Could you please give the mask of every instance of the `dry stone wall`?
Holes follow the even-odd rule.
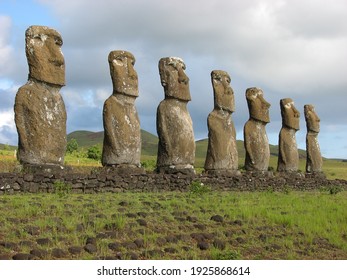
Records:
[[[217,175],[203,174],[159,174],[155,173],[133,174],[123,174],[105,173],[101,169],[94,174],[60,173],[34,173],[30,174],[16,173],[0,173],[0,195],[22,193],[54,193],[57,182],[71,187],[72,193],[93,193],[108,192],[112,193],[123,192],[147,192],[178,191],[185,192],[190,191],[192,182],[196,182],[209,186],[212,190],[221,191],[284,191],[292,190],[309,191],[338,186],[347,191],[347,181],[341,180],[328,180],[323,177],[318,176],[310,178],[305,178],[300,174],[284,176],[271,176],[255,174],[248,172],[244,173],[240,176]]]

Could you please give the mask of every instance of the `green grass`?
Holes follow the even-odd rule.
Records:
[[[135,255],[139,259],[347,259],[347,191],[331,195],[328,191],[314,192],[261,192],[249,193],[205,191],[201,186],[192,185],[192,192],[182,193],[174,192],[152,193],[124,193],[114,194],[108,193],[89,195],[67,194],[63,197],[58,194],[37,194],[5,195],[0,197],[0,211],[7,214],[0,217],[0,257],[10,258],[17,253],[28,253],[33,249],[45,249],[48,253],[46,259],[56,258],[52,253],[54,248],[62,249],[66,254],[64,259],[78,259],[121,258],[128,259]],[[88,237],[96,237],[96,253],[88,253],[84,248]],[[204,235],[203,242],[207,243],[208,249],[200,250],[197,235]],[[68,252],[73,245],[82,249],[76,256]],[[1,242],[12,242],[15,246],[7,249]],[[111,249],[108,244],[119,243],[119,249]],[[218,214],[223,220],[219,222],[210,219]],[[48,244],[39,244],[38,239],[49,239]],[[142,240],[142,245],[134,246],[135,240]]]

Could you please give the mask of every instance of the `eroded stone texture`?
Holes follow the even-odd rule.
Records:
[[[268,139],[265,128],[266,124],[270,122],[269,112],[270,104],[264,99],[263,95],[263,91],[259,88],[254,87],[246,89],[246,96],[250,117],[246,123],[244,127],[244,144],[246,152],[245,163],[245,169],[248,171],[259,171],[263,172],[268,170],[270,156],[270,152]]]
[[[233,121],[231,116],[235,109],[234,93],[230,85],[231,78],[227,72],[219,70],[215,70],[211,72],[211,78],[214,96],[214,110],[209,115],[207,121],[209,134],[208,135],[208,148],[204,168],[207,173],[235,173],[238,168],[238,154],[236,142],[236,133]]]
[[[165,95],[165,99],[161,101],[157,109],[157,132],[159,137],[157,163],[157,171],[166,173],[179,172],[194,172],[195,148],[195,143],[192,122],[190,115],[187,108],[187,103],[191,100],[189,86],[189,79],[185,73],[185,65],[182,59],[174,57],[166,57],[159,60],[159,70],[161,83],[164,88]]]
[[[61,49],[62,43],[62,39],[59,33],[53,29],[43,26],[31,26],[26,31],[26,54],[29,67],[28,81],[24,86],[20,87],[16,95],[14,108],[16,125],[19,139],[18,146],[18,158],[21,163],[25,165],[44,165],[61,166],[64,162],[64,156],[66,148],[66,112],[64,102],[59,92],[60,88],[65,85],[65,64],[63,55]]]
[[[135,100],[138,96],[138,77],[134,68],[135,60],[134,56],[130,52],[120,50],[110,52],[108,60],[110,67],[110,72],[113,84],[113,94],[105,101],[103,109],[104,141],[103,145],[102,160],[103,166],[134,167],[140,167],[141,143],[141,135],[139,117],[135,105]]]
[[[306,153],[307,157],[306,164],[306,173],[322,173],[322,166],[323,162],[318,141],[318,135],[320,131],[320,120],[315,110],[314,106],[309,104],[304,106],[304,111],[306,123],[307,130],[306,139]]]
[[[279,136],[279,147],[278,162],[277,171],[282,172],[297,172],[299,163],[299,157],[296,140],[296,133],[299,129],[299,125],[300,115],[299,111],[295,108],[293,100],[289,98],[285,98],[280,100],[280,104],[282,120],[282,127]]]

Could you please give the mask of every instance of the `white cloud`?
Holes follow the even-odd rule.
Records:
[[[14,144],[17,139],[17,135],[14,121],[14,117],[13,110],[8,110],[4,111],[0,111],[0,143],[9,144]]]
[[[103,88],[98,88],[94,96],[94,104],[99,107],[102,106],[106,99],[112,94],[112,90],[110,90]]]
[[[42,1],[52,7],[61,21],[65,44],[69,44],[66,56],[70,59],[71,77],[70,81],[74,83],[88,81],[100,84],[104,83],[108,70],[105,58],[110,50],[124,48],[133,51],[139,48],[156,62],[159,58],[166,55],[191,55],[199,57],[202,62],[209,54],[232,72],[240,72],[242,76],[250,82],[266,84],[274,89],[297,94],[305,87],[317,88],[337,86],[346,86],[346,81],[341,76],[347,71],[347,65],[340,62],[347,60],[346,45],[347,12],[345,1],[335,1],[326,6],[326,1],[241,1],[209,1],[201,5],[201,1],[159,1],[155,0],[139,1],[86,1],[78,0],[73,2],[49,1]],[[91,72],[90,65],[94,66]]]
[[[12,129],[15,129],[14,119],[13,110],[7,110],[5,111],[0,111],[0,127],[5,126],[7,126]]]
[[[0,77],[1,77],[9,73],[13,68],[13,49],[9,41],[10,37],[11,25],[11,21],[10,17],[6,16],[0,15],[0,62],[1,60],[0,67]]]

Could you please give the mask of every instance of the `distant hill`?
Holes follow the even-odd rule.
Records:
[[[9,150],[13,151],[17,149],[17,146],[8,145],[6,144],[0,144],[0,150]]]
[[[87,148],[94,145],[98,145],[102,146],[103,140],[103,131],[98,132],[82,131],[77,131],[70,133],[67,137],[68,141],[74,138],[78,143],[79,147]],[[142,142],[142,155],[151,156],[156,156],[157,153],[158,137],[144,130],[141,130]],[[208,141],[208,139],[204,139],[196,141],[196,158],[204,159],[206,156]],[[237,144],[239,156],[239,158],[244,158],[245,156],[244,142],[241,140],[237,140]],[[278,153],[278,145],[270,145],[270,152],[271,156],[277,157]],[[300,158],[306,158],[306,151],[299,148],[299,154]]]
[[[96,145],[102,145],[103,141],[104,133],[103,131],[98,132],[94,132],[81,130],[82,131],[75,131],[67,135],[67,141],[69,141],[72,139],[76,139],[77,143],[78,143],[79,147],[88,148],[91,146]]]
[[[89,148],[90,146],[97,145],[102,146],[103,142],[104,132],[102,131],[98,132],[84,131],[75,131],[67,135],[67,140],[69,141],[74,138],[78,142],[79,147],[84,148]],[[158,137],[144,130],[141,130],[142,144],[142,155],[152,156],[156,156],[157,153]]]

